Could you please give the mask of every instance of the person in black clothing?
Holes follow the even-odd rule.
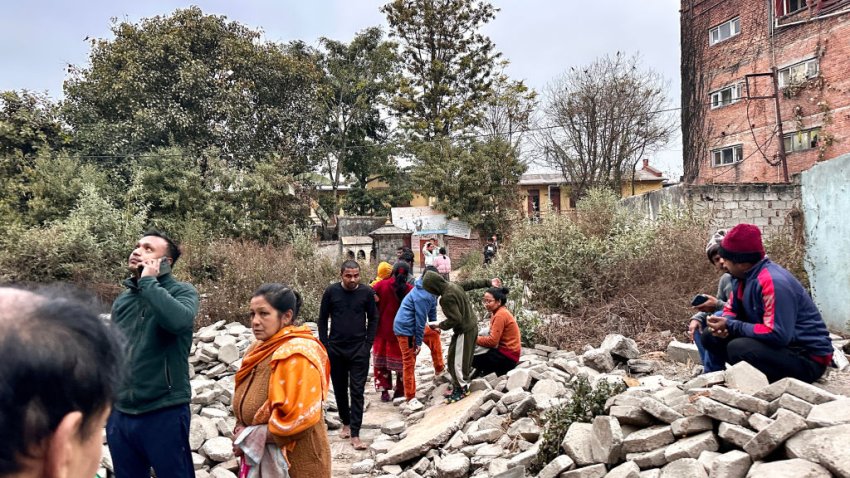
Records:
[[[360,266],[356,261],[348,260],[341,265],[341,281],[329,286],[325,291],[322,298],[318,324],[319,338],[327,350],[331,368],[331,379],[335,394],[339,415],[344,426],[339,437],[350,438],[355,449],[361,450],[366,448],[359,437],[364,405],[364,390],[368,372],[372,345],[377,331],[378,317],[374,290],[367,285],[360,283]],[[331,321],[330,332],[327,325],[329,317]],[[349,392],[351,400],[349,409]]]

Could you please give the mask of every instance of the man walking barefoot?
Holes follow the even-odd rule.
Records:
[[[343,428],[339,436],[343,438],[351,438],[352,446],[360,451],[367,448],[359,437],[364,405],[364,392],[369,366],[371,349],[377,331],[378,317],[374,290],[367,285],[360,283],[360,266],[356,261],[348,260],[343,263],[340,270],[340,282],[330,285],[324,292],[321,303],[318,325],[320,341],[324,344],[327,350],[331,368],[331,379]],[[351,402],[349,408],[349,393]]]

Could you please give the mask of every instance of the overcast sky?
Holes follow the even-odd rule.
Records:
[[[486,30],[497,47],[510,62],[509,75],[539,90],[570,67],[583,65],[602,55],[615,52],[640,53],[645,66],[660,72],[668,79],[671,106],[679,107],[679,0],[494,0],[494,4],[502,10]],[[45,91],[53,98],[60,98],[68,64],[81,65],[86,64],[89,48],[86,37],[110,37],[110,19],[137,21],[143,17],[167,14],[192,4],[165,0],[131,1],[121,0],[92,0],[83,2],[31,0],[25,2],[6,2],[0,20],[0,90],[19,89]],[[264,31],[267,41],[285,41],[299,39],[313,44],[322,36],[348,42],[356,32],[370,26],[386,24],[378,8],[386,2],[382,0],[218,0],[196,2],[207,14],[218,14]],[[682,168],[680,140],[678,136],[665,150],[652,159],[653,164],[673,178],[678,178]]]

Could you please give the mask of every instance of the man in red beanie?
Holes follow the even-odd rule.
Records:
[[[729,230],[721,242],[719,253],[728,272],[733,276],[732,293],[721,315],[708,317],[709,334],[702,335],[702,345],[730,364],[746,361],[764,373],[771,383],[788,376],[810,383],[820,378],[831,362],[833,350],[827,329],[817,308],[805,289],[791,273],[766,258],[760,231],[756,225],[740,224]]]

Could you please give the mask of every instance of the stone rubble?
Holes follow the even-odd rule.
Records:
[[[591,347],[579,354],[541,345],[524,349],[517,368],[500,378],[494,374],[471,382],[471,395],[453,404],[442,403],[448,380],[445,375],[435,377],[429,361],[417,365],[417,402],[394,401],[395,417],[371,425],[374,434],[367,451],[346,463],[346,474],[333,476],[428,478],[446,477],[521,478],[525,476],[599,478],[731,477],[834,476],[850,477],[850,457],[845,444],[850,442],[850,399],[790,378],[769,385],[762,373],[743,362],[725,371],[699,375],[683,383],[648,374],[660,369],[663,363],[642,357],[633,340],[612,333],[596,348]],[[235,373],[253,337],[250,330],[242,325],[220,321],[196,332],[189,360],[192,392],[190,442],[197,477],[231,478],[238,471],[231,444],[235,421],[231,409]],[[595,386],[602,381],[629,384],[628,390],[608,400],[604,413],[588,423],[573,422],[561,440],[560,455],[533,476],[529,470],[545,437],[547,411],[569,402],[573,383],[583,376]],[[332,393],[326,405],[325,423],[331,431],[341,428]],[[688,345],[673,341],[668,349],[668,359],[692,360]],[[102,467],[112,472],[106,446]],[[335,458],[341,453],[332,446]],[[451,334],[442,334],[446,342]]]

